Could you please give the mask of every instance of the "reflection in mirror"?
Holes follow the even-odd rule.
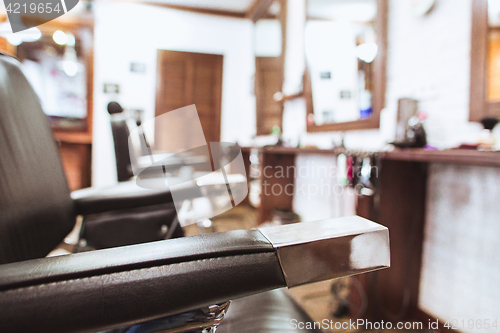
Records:
[[[49,117],[53,126],[61,128],[74,129],[85,129],[87,113],[87,73],[84,52],[91,43],[91,32],[84,29],[80,31],[54,30],[43,31],[37,40],[24,42],[17,46],[17,54],[23,64],[23,68],[35,91],[39,97],[44,111]]]
[[[487,71],[487,100],[490,102],[500,102],[500,0],[488,0],[488,42]]]
[[[257,135],[267,135],[281,130],[282,124],[282,104],[274,102],[273,95],[282,90],[283,74],[282,41],[282,33],[281,22],[279,18],[281,10],[281,4],[279,0],[275,0],[269,7],[266,15],[255,22],[254,29],[255,80],[256,111]]]
[[[349,122],[368,118],[373,114],[374,74],[373,62],[378,54],[377,40],[374,25],[377,14],[377,0],[308,0],[307,11],[307,20],[305,30],[305,48],[307,65],[312,92],[312,107],[314,112],[308,116],[308,124],[321,125],[325,124]]]

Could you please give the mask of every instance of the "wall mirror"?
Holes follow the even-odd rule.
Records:
[[[37,94],[40,98],[43,110],[49,117],[52,127],[57,130],[85,132],[89,130],[92,107],[92,48],[93,42],[92,27],[73,24],[47,24],[40,26],[40,35],[36,40],[22,42],[17,45],[17,56],[22,61],[24,69]]]
[[[53,126],[60,129],[77,130],[86,130],[89,110],[92,106],[87,103],[88,84],[90,63],[88,53],[92,48],[92,34],[90,28],[84,28],[66,27],[66,29],[58,27],[43,27],[41,38],[33,42],[26,42],[17,46],[17,55],[24,65],[25,70],[41,100],[43,110],[49,117]]]
[[[257,135],[267,135],[282,128],[283,106],[281,103],[277,103],[273,98],[274,94],[282,90],[283,78],[283,39],[284,29],[282,28],[283,8],[282,1],[278,0],[270,2],[263,15],[254,21],[253,45],[255,60],[255,86],[254,90],[256,99],[256,115]]]
[[[471,77],[470,100],[470,121],[478,121],[487,116],[500,117],[500,0],[473,0],[472,30],[471,37]]]
[[[306,12],[305,37],[306,72],[304,76],[304,93],[307,103],[307,128],[308,132],[379,128],[380,110],[384,107],[386,54],[387,0],[308,0]]]

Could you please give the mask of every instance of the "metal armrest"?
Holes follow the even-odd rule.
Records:
[[[65,332],[87,332],[133,324],[285,286],[290,286],[364,272],[389,266],[388,228],[358,217],[345,218],[245,231],[235,231],[197,236],[43,259],[0,265],[0,331],[5,332],[36,331]]]

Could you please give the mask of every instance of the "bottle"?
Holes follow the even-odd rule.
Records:
[[[489,151],[493,150],[496,143],[496,139],[492,132],[493,128],[497,125],[499,119],[492,117],[486,117],[481,120],[481,124],[482,124],[484,128],[481,133],[478,143],[478,150]]]

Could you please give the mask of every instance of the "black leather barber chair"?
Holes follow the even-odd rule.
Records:
[[[159,152],[151,145],[144,130],[140,116],[124,109],[119,103],[113,101],[108,104],[107,109],[109,113],[115,151],[117,176],[119,182],[128,181],[132,179],[141,179],[138,181],[151,181],[156,185],[158,181],[163,185],[167,177],[169,185],[185,182],[190,182],[195,179],[204,187],[203,192],[206,194],[220,191],[216,188],[229,186],[231,190],[232,201],[240,203],[234,191],[240,192],[240,199],[245,198],[247,191],[245,170],[236,170],[231,174],[224,174],[222,179],[220,172],[223,164],[225,168],[236,159],[241,152],[239,146],[226,143],[210,143],[212,158],[218,160],[212,165],[207,145],[201,147],[186,149],[188,147],[170,147],[174,152]],[[211,227],[210,218],[222,212],[224,208],[220,206],[222,197],[217,198],[210,195],[204,195],[204,199],[186,200],[182,207],[176,207],[181,226],[196,223],[200,233],[206,233]],[[159,120],[159,124],[154,124],[158,118],[149,121],[149,125],[160,126],[165,125],[165,119]],[[205,200],[210,197],[215,200]],[[178,138],[172,138],[174,142]],[[220,196],[226,196],[223,192]],[[210,222],[207,227],[206,221]]]
[[[115,156],[117,171],[117,177],[119,182],[130,180],[134,176],[131,163],[131,158],[128,143],[128,139],[131,131],[130,126],[137,126],[137,123],[134,124],[134,120],[129,117],[125,117],[124,110],[117,102],[110,102],[107,108],[111,118],[111,126],[115,150]]]
[[[151,164],[151,160],[158,161],[162,161],[162,165],[163,171],[171,175],[175,175],[181,168],[186,167],[198,168],[198,170],[210,172],[210,169],[205,170],[205,168],[210,162],[205,156],[195,155],[188,153],[176,154],[172,154],[164,152],[153,152],[153,147],[151,147],[141,126],[141,120],[133,117],[125,111],[119,103],[115,102],[110,102],[107,107],[108,112],[110,115],[111,126],[114,144],[117,176],[119,182],[130,180],[134,176],[132,163],[135,163],[135,170],[142,170],[146,171]],[[151,178],[158,176],[153,169]]]
[[[311,320],[281,290],[266,292],[273,289],[294,286],[387,267],[389,262],[388,230],[378,224],[356,217],[250,230],[208,234],[86,252],[63,256],[44,258],[74,228],[76,215],[101,213],[106,210],[147,207],[172,202],[168,191],[139,189],[125,186],[122,191],[97,192],[93,190],[71,198],[52,133],[38,100],[15,60],[0,55],[0,275],[0,332],[92,332],[120,328],[114,332],[212,332],[212,328],[219,324],[227,309],[228,300],[236,299],[233,312],[229,311],[227,324],[219,326],[222,332],[251,332],[299,331],[290,324],[290,320]]]

